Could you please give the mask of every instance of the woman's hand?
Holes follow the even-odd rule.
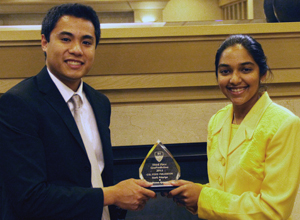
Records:
[[[194,214],[198,213],[197,212],[198,207],[197,205],[200,194],[203,187],[201,184],[196,184],[190,181],[180,180],[176,181],[170,181],[169,183],[174,186],[178,186],[179,187],[169,192],[167,196],[169,198],[173,198],[174,201],[180,206],[185,206],[188,210]]]

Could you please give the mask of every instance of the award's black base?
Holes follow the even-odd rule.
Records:
[[[155,192],[169,192],[174,189],[178,187],[178,186],[167,185],[155,184],[153,186],[149,187],[146,188]]]

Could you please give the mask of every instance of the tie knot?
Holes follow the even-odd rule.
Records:
[[[81,97],[77,94],[74,94],[70,100],[71,102],[74,106],[74,110],[78,110],[80,107],[81,109],[82,103]]]

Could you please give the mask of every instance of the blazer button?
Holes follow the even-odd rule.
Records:
[[[220,186],[221,185],[223,184],[223,180],[222,176],[219,176],[218,182]]]
[[[224,156],[221,160],[222,167],[223,166],[225,166],[226,162]]]

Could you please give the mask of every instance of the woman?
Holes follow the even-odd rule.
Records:
[[[217,81],[222,92],[233,103],[218,111],[211,119],[208,126],[207,150],[209,183],[205,185],[197,184],[182,180],[171,182],[171,184],[179,187],[171,191],[168,196],[173,198],[179,205],[185,205],[188,210],[204,219],[260,219],[288,219],[292,211],[299,184],[300,162],[300,119],[287,109],[272,102],[267,92],[261,92],[261,84],[267,77],[268,72],[271,73],[267,64],[265,55],[261,46],[256,40],[246,35],[234,35],[226,39],[217,51],[215,63]]]

